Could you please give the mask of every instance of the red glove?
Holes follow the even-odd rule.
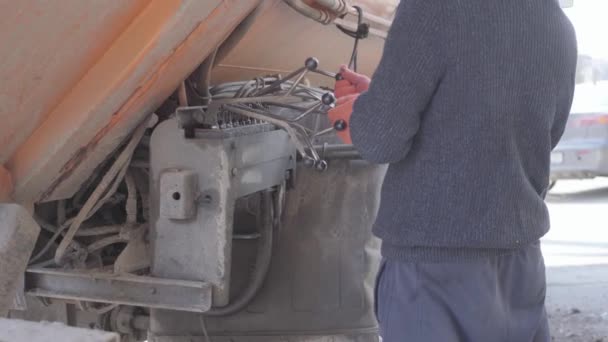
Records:
[[[360,94],[352,94],[343,96],[338,99],[336,107],[330,110],[328,114],[330,121],[336,130],[339,138],[346,144],[352,144],[350,133],[350,119],[353,109],[354,102],[355,102],[359,95]]]
[[[359,94],[363,92],[368,90],[371,81],[370,78],[364,75],[356,73],[346,67],[348,66],[343,65],[340,70],[340,74],[343,79],[336,82],[335,88],[334,92],[337,99],[349,95],[355,94]]]

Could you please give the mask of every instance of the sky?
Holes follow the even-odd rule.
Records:
[[[596,57],[608,58],[608,0],[575,0],[573,8],[568,8],[564,10],[573,23],[577,32],[577,36],[580,54],[587,54]]]

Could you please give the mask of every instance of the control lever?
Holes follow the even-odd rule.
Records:
[[[328,163],[321,158],[314,147],[314,143],[317,138],[335,131],[344,131],[347,127],[347,123],[343,119],[324,129],[311,129],[299,123],[304,119],[312,115],[327,115],[327,112],[335,106],[337,101],[333,92],[323,92],[316,88],[309,87],[302,82],[308,73],[315,73],[336,80],[343,79],[340,74],[319,69],[319,60],[313,57],[308,57],[302,67],[289,74],[285,78],[279,79],[265,87],[254,92],[247,97],[240,97],[215,101],[216,106],[210,107],[207,115],[214,115],[221,110],[227,110],[236,114],[258,120],[262,120],[282,128],[289,134],[302,158],[309,164],[321,172],[327,169]],[[287,117],[279,115],[271,111],[269,107],[281,107],[290,109],[292,114],[294,110],[300,112],[295,116]],[[303,103],[311,104],[306,109],[297,105]]]

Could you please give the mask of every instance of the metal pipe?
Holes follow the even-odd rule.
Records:
[[[285,95],[282,96],[289,97],[293,92],[299,85],[307,74],[308,73],[308,69],[305,69],[296,79],[291,86]]]
[[[300,0],[284,0],[288,5],[301,14],[307,17],[325,25],[330,24],[333,20],[332,15],[327,11],[322,10],[314,8],[306,4]]]
[[[362,160],[362,158],[358,151],[345,151],[343,152],[339,151],[335,151],[337,152],[326,153],[324,159],[329,160]]]
[[[325,152],[348,151],[352,151],[357,149],[352,145],[346,144],[325,144],[323,145],[316,145],[314,146],[320,153]]]
[[[307,116],[321,108],[322,104],[323,106],[322,102],[318,102],[318,103],[312,106],[308,109],[303,112],[296,117],[292,119],[286,120],[289,122],[296,122],[301,120]]]
[[[198,76],[197,85],[197,90],[201,93],[202,97],[202,105],[208,105],[211,99],[211,94],[209,89],[211,80],[211,71],[215,64],[215,60],[217,55],[218,49],[215,49],[203,62],[200,67],[200,72]]]
[[[349,13],[351,6],[344,0],[315,0],[317,4],[318,4],[330,10],[339,16],[345,15],[345,14]]]
[[[312,70],[312,72],[328,77],[334,79],[336,78],[336,73],[331,72],[319,69],[314,69],[316,70]]]
[[[364,11],[363,14],[363,18],[375,24],[377,24],[385,27],[389,29],[392,24],[392,21],[369,13]],[[355,7],[349,7],[348,9],[348,13],[354,15],[359,16],[358,12]]]
[[[302,73],[306,70],[306,67],[302,67],[287,75],[285,78],[277,80],[268,87],[263,89],[256,94],[256,96],[262,96],[277,90],[281,89],[281,85],[297,75],[301,74]]]
[[[315,145],[314,148],[321,158],[326,159],[324,160],[341,159],[358,160],[362,159],[360,154],[353,145],[335,144],[336,145],[325,144],[323,145]]]
[[[188,101],[186,89],[185,85],[185,81],[182,81],[180,84],[179,88],[178,86],[178,95],[179,105],[182,107],[187,107],[188,105]]]

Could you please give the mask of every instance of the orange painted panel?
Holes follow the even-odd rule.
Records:
[[[15,198],[21,202],[31,202],[71,196],[81,183],[90,175],[91,171],[115,149],[141,119],[155,109],[175,88],[232,30],[257,4],[257,0],[154,0],[148,2],[75,84],[59,100],[56,106],[49,109],[42,122],[15,151],[5,164],[12,174],[15,188]],[[197,44],[188,43],[194,39]]]

